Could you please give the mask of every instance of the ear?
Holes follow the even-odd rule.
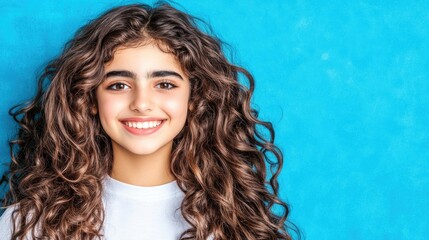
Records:
[[[190,102],[188,105],[188,111],[191,112],[193,111],[195,107],[194,108],[194,104]]]
[[[90,113],[93,115],[97,115],[98,113],[98,111],[97,106],[93,105],[90,109]]]

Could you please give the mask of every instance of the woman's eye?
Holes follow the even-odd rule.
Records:
[[[110,85],[109,84],[108,89],[113,90],[120,90],[129,89],[129,86],[123,83],[115,83]]]
[[[177,87],[177,86],[169,82],[162,82],[158,84],[157,83],[157,87],[162,89],[166,89],[169,90]]]

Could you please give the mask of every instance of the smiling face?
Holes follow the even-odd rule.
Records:
[[[105,81],[96,89],[96,94],[99,118],[103,128],[111,139],[115,161],[118,156],[126,158],[140,156],[149,157],[170,154],[173,140],[182,129],[186,121],[190,91],[190,84],[188,79],[174,55],[163,52],[155,45],[150,44],[132,48],[123,48],[116,51],[111,61],[105,65]]]

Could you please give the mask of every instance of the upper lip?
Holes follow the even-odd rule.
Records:
[[[140,122],[157,121],[161,121],[165,120],[164,118],[150,117],[133,117],[129,118],[123,118],[118,120],[121,122]]]

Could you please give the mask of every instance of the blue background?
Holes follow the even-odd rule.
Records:
[[[273,122],[276,129],[276,141],[285,154],[285,165],[281,177],[281,196],[290,203],[292,209],[291,218],[305,234],[307,239],[329,240],[334,239],[428,239],[429,233],[429,14],[429,0],[403,1],[296,1],[234,1],[230,0],[206,1],[179,1],[185,10],[209,22],[218,36],[233,47],[234,62],[248,68],[256,78],[256,90],[253,102],[263,119]],[[59,54],[64,44],[80,26],[110,7],[131,1],[24,1],[3,1],[0,7],[0,124],[0,162],[9,162],[7,142],[17,129],[7,112],[10,107],[30,98],[35,93],[35,79],[46,62]]]

